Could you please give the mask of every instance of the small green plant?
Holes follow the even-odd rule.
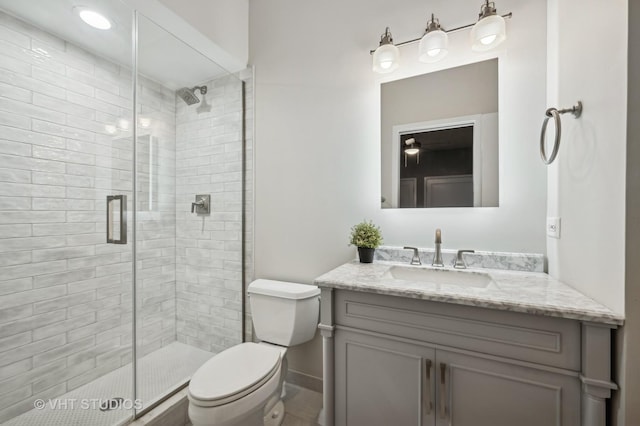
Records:
[[[351,227],[351,237],[350,244],[358,247],[367,248],[377,248],[383,241],[379,226],[374,225],[372,221],[364,221]]]

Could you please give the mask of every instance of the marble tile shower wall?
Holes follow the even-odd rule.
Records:
[[[210,88],[206,98],[213,108],[207,113],[197,113],[196,107],[178,103],[177,112],[177,143],[176,162],[177,186],[176,234],[177,340],[216,353],[242,341],[242,251],[243,239],[252,240],[242,232],[243,198],[243,111],[242,84],[237,76],[228,76],[204,83]],[[207,216],[197,216],[189,212],[195,194],[211,194],[212,213]],[[251,90],[248,94],[252,98],[251,69],[238,75],[246,79]],[[247,175],[251,175],[252,163],[247,162]],[[252,228],[245,228],[250,235]],[[252,196],[249,189],[246,196]]]
[[[143,78],[138,80],[138,95],[140,100],[139,118],[151,123],[147,128],[139,127],[137,146],[137,203],[137,259],[138,263],[136,280],[137,298],[137,356],[141,357],[170,343],[176,341],[176,316],[175,279],[176,253],[175,248],[176,226],[176,171],[175,167],[176,139],[175,117],[176,109],[176,97],[175,92],[155,82]],[[124,284],[130,289],[132,283],[129,281]]]
[[[132,173],[131,132],[108,133],[105,127],[131,116],[131,78],[130,71],[0,12],[0,422],[33,408],[33,399],[60,395],[131,361],[131,245],[105,245],[105,195],[126,193],[131,201]],[[139,225],[140,255],[139,287],[143,353],[175,340],[175,94],[160,85],[146,80],[141,83],[141,112],[153,122],[147,134],[139,139],[141,182]],[[154,144],[158,169],[156,205],[148,210],[147,180],[149,139]]]

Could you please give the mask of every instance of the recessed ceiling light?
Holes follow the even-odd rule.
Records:
[[[82,8],[78,8],[77,12],[80,18],[87,24],[94,28],[102,30],[106,30],[110,29],[112,25],[110,21],[103,15],[95,11],[88,9]]]

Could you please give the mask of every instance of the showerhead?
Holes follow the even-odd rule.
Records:
[[[177,95],[188,105],[192,105],[200,102],[200,100],[195,94],[195,90],[199,90],[202,95],[207,94],[207,86],[196,86],[192,88],[183,87],[177,90]]]
[[[185,87],[177,90],[177,95],[188,105],[192,105],[197,103],[201,101],[198,98],[191,89]]]

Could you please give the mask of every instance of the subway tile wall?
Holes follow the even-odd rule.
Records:
[[[131,361],[132,287],[131,245],[105,245],[106,195],[125,194],[129,199],[128,209],[131,213],[132,164],[131,105],[131,71],[92,54],[10,16],[0,13],[0,208],[0,422],[33,408],[33,399],[59,396]],[[138,235],[139,348],[141,355],[176,340],[175,267],[175,92],[149,80],[142,80],[140,87],[140,116],[150,119],[150,127],[141,130],[138,145],[139,154]],[[129,131],[118,129],[128,123]]]
[[[248,104],[247,112],[252,109],[253,99],[252,69],[240,73],[205,82],[208,87],[206,98],[212,109],[206,113],[198,113],[196,108],[178,102],[176,124],[176,187],[177,197],[176,220],[176,253],[177,340],[216,353],[241,342],[243,338],[242,317],[243,289],[243,241],[246,253],[251,252],[252,232],[252,215],[245,215],[245,231],[243,235],[243,209],[252,210],[252,127],[244,139],[243,104]],[[211,194],[212,214],[199,216],[190,213],[190,206],[196,194]],[[245,254],[247,265],[244,279],[250,280],[252,276],[252,256]],[[252,121],[252,114],[246,114],[248,120]]]
[[[176,264],[175,238],[176,234],[176,171],[175,166],[176,136],[175,129],[176,99],[175,92],[147,79],[139,79],[138,95],[140,100],[139,113],[139,122],[146,125],[138,127],[137,154],[137,274],[136,278],[137,300],[137,356],[141,357],[170,343],[176,341],[176,309],[175,298],[176,284],[175,280]],[[132,284],[129,280],[126,284],[130,288]]]

